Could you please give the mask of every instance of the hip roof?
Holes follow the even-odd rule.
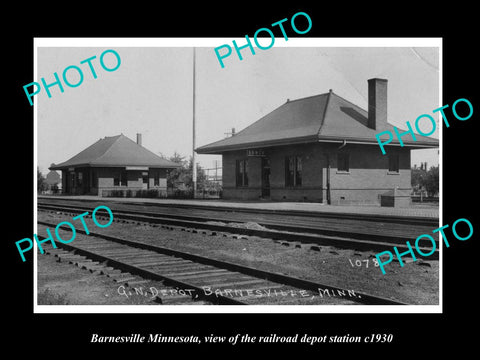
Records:
[[[116,136],[106,137],[99,140],[68,160],[59,164],[50,166],[49,170],[59,170],[71,167],[77,167],[81,166],[90,167],[114,167],[137,166],[164,168],[175,168],[181,165],[162,158],[122,134]]]
[[[377,129],[372,129],[367,126],[368,112],[336,94],[331,92],[286,102],[282,105],[241,131],[231,137],[202,146],[196,149],[197,153],[204,154],[213,154],[228,151],[262,147],[276,146],[310,142],[352,141],[357,143],[378,144],[375,136],[378,132],[389,130],[394,134],[394,126],[390,124],[378,124]],[[437,148],[440,142],[436,139],[415,134],[417,142],[407,136],[401,139],[406,146],[416,148]],[[394,135],[394,140],[388,145],[399,145],[399,141]]]

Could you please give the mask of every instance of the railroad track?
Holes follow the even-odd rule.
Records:
[[[301,210],[290,210],[284,209],[278,210],[222,206],[216,206],[205,204],[199,205],[188,203],[184,204],[180,203],[140,202],[131,202],[119,200],[112,201],[110,203],[122,204],[130,207],[135,206],[150,207],[156,210],[163,209],[170,211],[173,209],[182,209],[195,210],[209,212],[216,212],[220,211],[237,215],[242,213],[253,214],[269,214],[284,215],[288,217],[300,216],[305,218],[316,219],[356,220],[363,220],[371,222],[380,222],[400,224],[404,224],[414,226],[422,226],[431,227],[439,224],[439,219],[434,217],[406,216],[401,216],[374,214],[348,213],[326,212],[317,212]],[[105,203],[101,199],[97,200],[72,198],[70,199],[50,197],[38,197],[45,204],[51,203],[56,204],[63,202],[69,203],[73,202],[86,203]]]
[[[361,233],[351,230],[325,230],[314,228],[276,224],[259,223],[262,229],[228,225],[218,220],[200,217],[196,217],[173,214],[117,209],[112,209],[116,219],[170,225],[182,227],[237,234],[251,236],[255,236],[277,240],[292,241],[350,249],[365,251],[371,250],[380,252],[386,250],[391,251],[393,246],[403,251],[407,251],[406,241],[412,239],[402,236],[390,236],[384,232],[378,235]],[[38,209],[70,213],[77,212],[91,211],[93,209],[85,206],[49,204],[38,202]],[[431,244],[429,240],[419,240],[419,249],[428,254],[431,250]],[[437,248],[430,258],[438,259],[439,253],[438,238],[437,243]]]
[[[179,295],[181,290],[190,296],[190,301],[205,302],[214,304],[245,305],[319,305],[334,304],[407,305],[398,301],[302,279],[201,256],[182,251],[117,237],[91,232],[87,236],[84,230],[76,228],[77,235],[74,244],[57,243],[58,249],[51,248],[46,251],[58,257],[81,265],[104,274],[112,274],[120,284],[132,287],[152,281],[161,281],[167,289],[175,289]],[[53,223],[38,221],[39,226],[56,227]],[[158,302],[168,303],[169,299],[167,294],[163,299],[157,296]]]
[[[207,305],[211,303],[200,299],[192,294],[188,294],[183,290],[179,291],[176,287],[166,285],[163,281],[156,281],[153,279],[145,279],[139,275],[133,274],[123,268],[109,266],[106,262],[97,257],[92,258],[79,252],[74,249],[53,248],[50,244],[44,245],[44,254],[55,256],[58,262],[63,262],[74,265],[96,275],[105,276],[109,278],[118,286],[117,291],[118,295],[128,298],[135,296],[144,296],[153,302],[165,305],[189,305],[193,304],[200,305]]]

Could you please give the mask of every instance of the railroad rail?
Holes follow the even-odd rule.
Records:
[[[283,225],[279,222],[274,224],[263,222],[258,223],[263,229],[227,225],[220,219],[198,216],[187,216],[180,214],[174,214],[117,209],[112,208],[116,219],[171,225],[175,226],[221,232],[233,233],[241,235],[255,236],[277,240],[291,241],[328,246],[334,246],[339,248],[359,250],[363,251],[367,250],[380,251],[391,250],[394,245],[400,250],[407,251],[406,240],[413,240],[407,236],[396,236],[388,235],[388,229],[379,234],[368,234],[359,232],[354,229],[335,230],[288,225]],[[55,204],[39,202],[38,209],[67,212],[84,212],[92,209],[88,207],[75,205]],[[431,251],[431,244],[429,240],[420,239],[418,248],[426,253]],[[438,260],[439,252],[438,247],[430,258]],[[232,221],[238,225],[241,221]],[[417,232],[417,236],[423,234]]]
[[[225,205],[220,206],[208,205],[206,201],[200,205],[189,203],[172,203],[150,202],[135,202],[123,201],[120,199],[108,201],[112,203],[128,205],[129,207],[136,206],[142,206],[154,208],[157,210],[164,208],[169,210],[174,209],[183,209],[209,211],[219,211],[231,213],[237,215],[241,213],[254,214],[266,214],[285,215],[286,217],[299,216],[315,219],[359,220],[363,220],[371,222],[381,222],[431,227],[439,224],[439,217],[404,216],[400,216],[376,214],[348,213],[328,212],[324,211],[320,212],[301,210],[297,209],[293,210],[283,209],[265,209],[227,206]],[[67,198],[44,197],[40,196],[37,198],[45,204],[48,202],[54,203],[65,202],[96,203],[100,202],[104,203],[100,197],[98,200],[75,198]]]
[[[67,258],[81,256],[96,263],[93,268],[104,267],[123,271],[130,275],[139,276],[147,281],[151,280],[162,281],[165,285],[184,290],[193,290],[192,296],[196,299],[207,301],[216,304],[245,305],[260,304],[292,305],[339,304],[394,305],[406,305],[405,303],[364,293],[315,282],[278,273],[266,271],[173,249],[122,238],[91,232],[86,237],[86,231],[76,228],[77,236],[74,244],[57,243],[58,247],[73,254],[62,254]],[[54,227],[57,225],[44,221],[37,221],[41,226]],[[133,284],[119,278],[127,285],[133,285],[143,281],[132,277]],[[287,296],[295,292],[294,296]]]

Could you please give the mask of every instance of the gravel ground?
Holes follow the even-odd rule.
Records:
[[[363,292],[412,304],[437,305],[439,300],[439,264],[437,260],[418,260],[401,267],[398,262],[393,262],[385,266],[386,273],[384,276],[379,267],[375,266],[375,252],[339,249],[334,247],[274,240],[255,237],[239,236],[214,236],[175,230],[162,229],[158,226],[151,226],[134,223],[113,222],[109,227],[102,229],[94,225],[91,219],[87,218],[86,223],[90,231],[158,245],[256,268],[281,273],[359,292]],[[61,214],[38,211],[38,219],[56,224],[62,221],[72,221],[71,216]],[[60,230],[60,235],[65,234],[64,238],[69,239],[72,235]],[[73,221],[78,228],[82,228],[80,220]],[[256,225],[252,224],[246,225],[251,227]]]
[[[73,265],[63,262],[57,262],[55,257],[51,255],[38,255],[38,305],[152,305],[156,304],[153,300],[152,296],[128,296],[122,295],[122,288],[119,289],[119,285],[105,276],[99,275],[94,275],[87,270],[79,268]]]

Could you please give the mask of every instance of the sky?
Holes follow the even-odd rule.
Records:
[[[76,88],[65,86],[62,94],[57,85],[50,88],[52,97],[48,98],[44,89],[35,97],[37,136],[37,163],[43,173],[47,174],[50,164],[65,161],[103,137],[123,134],[133,140],[141,132],[143,146],[159,155],[170,156],[175,152],[188,157],[192,154],[193,91],[193,48],[195,45],[195,94],[196,148],[221,139],[234,128],[239,131],[289,100],[325,93],[331,89],[337,94],[367,110],[367,80],[376,77],[388,79],[388,121],[399,128],[406,129],[406,120],[412,124],[420,114],[431,114],[438,121],[438,114],[432,114],[432,110],[441,106],[439,93],[440,75],[440,53],[436,43],[399,43],[394,39],[373,44],[356,39],[345,46],[331,41],[324,45],[322,39],[290,38],[288,44],[283,39],[276,39],[275,45],[267,50],[255,49],[255,56],[247,48],[242,50],[243,60],[239,60],[234,49],[231,56],[224,59],[225,68],[221,68],[214,51],[215,47],[225,44],[232,44],[232,39],[220,38],[201,40],[129,39],[123,42],[119,39],[105,39],[101,41],[70,39],[37,40],[37,67],[34,82],[44,78],[47,84],[54,82],[54,71],[61,77],[64,69],[71,65],[81,67],[84,77],[83,82]],[[104,71],[99,62],[100,54],[111,48],[119,54],[122,62],[116,71]],[[412,152],[412,165],[427,161],[429,167],[438,164],[438,149],[430,150],[416,150]],[[197,155],[195,160],[203,167],[210,168],[222,157],[215,155]],[[96,55],[92,63],[98,76],[95,80],[87,65],[79,62]],[[116,58],[108,52],[104,58],[107,68],[116,65]],[[67,72],[69,81],[75,83],[79,81],[75,70]],[[439,138],[438,127],[432,137]],[[246,39],[236,39],[242,45]],[[431,129],[426,126],[423,130],[427,132]]]

